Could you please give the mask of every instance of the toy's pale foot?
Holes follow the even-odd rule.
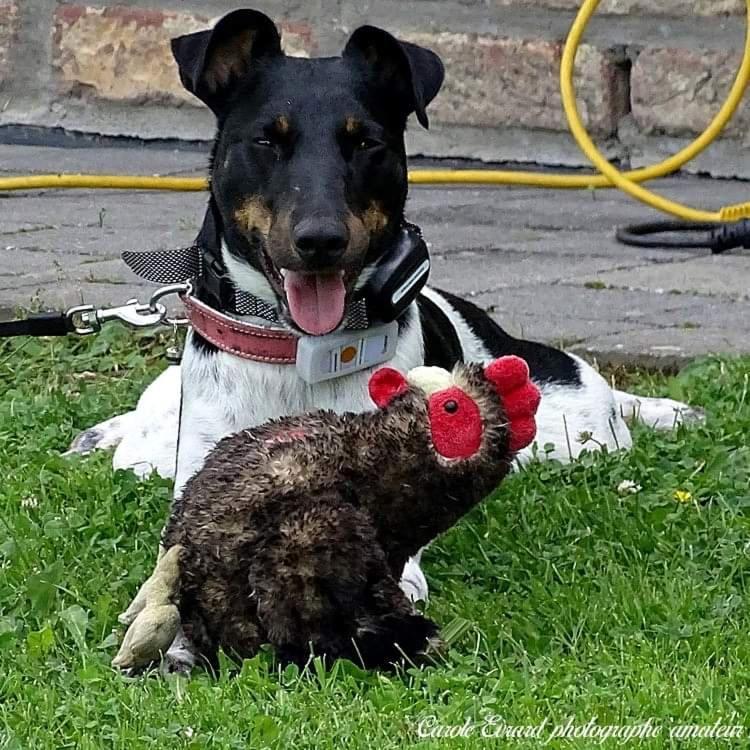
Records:
[[[163,576],[161,569],[161,563],[165,553],[164,549],[160,544],[157,559],[157,563],[153,572],[149,578],[143,583],[135,596],[125,611],[118,616],[118,620],[122,625],[130,626],[146,605],[146,603],[150,596],[153,600],[155,592],[159,597],[162,592],[158,591],[163,585],[161,580]],[[179,555],[179,547],[175,547],[176,552],[172,554]]]
[[[171,548],[161,556],[152,575],[141,588],[128,609],[120,617],[120,621],[129,625],[119,650],[112,662],[112,666],[125,672],[138,671],[160,661],[172,646],[181,628],[180,616],[177,604],[179,592],[180,558],[182,548],[178,545]]]
[[[118,653],[112,661],[112,666],[121,670],[138,670],[144,668],[157,661],[165,654],[173,641],[180,625],[180,617],[178,609],[174,604],[155,605],[147,604],[132,623],[126,633]]]

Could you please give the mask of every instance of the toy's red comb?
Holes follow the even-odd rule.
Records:
[[[505,411],[510,423],[510,436],[509,447],[511,451],[516,452],[532,443],[536,435],[536,426],[535,415],[541,399],[541,392],[529,379],[529,369],[525,360],[515,356],[505,356],[494,361],[485,368],[485,375],[495,386],[502,400]]]

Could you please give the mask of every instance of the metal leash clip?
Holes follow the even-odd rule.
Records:
[[[133,328],[143,328],[156,326],[161,324],[167,316],[167,309],[160,303],[153,311],[150,304],[140,304],[136,298],[128,301],[125,305],[119,307],[98,309],[92,305],[84,305],[73,307],[66,312],[66,316],[75,334],[83,336],[100,332],[104,324],[117,320]]]
[[[81,305],[68,309],[65,314],[72,330],[75,334],[83,336],[100,332],[103,325],[112,321],[118,321],[134,329],[154,327],[162,324],[175,326],[188,324],[186,320],[170,318],[166,306],[159,300],[173,294],[189,294],[192,286],[188,283],[171,285],[158,289],[146,304],[141,303],[136,299],[131,299],[124,305],[111,308],[97,308],[92,305]]]

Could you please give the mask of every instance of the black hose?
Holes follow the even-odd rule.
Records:
[[[750,220],[745,219],[737,222],[723,224],[676,221],[651,222],[620,227],[616,231],[616,239],[623,244],[637,247],[670,249],[689,248],[709,248],[715,255],[740,246],[750,250]],[[661,236],[666,234],[677,235],[669,238]],[[701,233],[696,238],[695,233]]]

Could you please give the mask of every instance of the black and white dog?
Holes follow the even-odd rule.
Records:
[[[177,38],[172,45],[185,87],[211,107],[219,123],[212,157],[210,206],[199,241],[210,248],[237,288],[271,304],[278,312],[279,326],[302,336],[318,336],[344,328],[347,307],[391,246],[402,224],[407,193],[407,166],[404,139],[407,118],[413,114],[427,128],[426,108],[442,86],[444,66],[432,51],[399,41],[383,30],[365,25],[353,33],[340,57],[313,59],[291,58],[282,53],[279,31],[270,19],[257,11],[243,10],[230,13],[211,30]],[[116,446],[113,465],[175,477],[177,494],[220,438],[270,419],[324,407],[339,412],[372,409],[366,385],[371,369],[313,384],[303,381],[293,366],[246,360],[220,349],[195,332],[189,335],[181,367],[170,367],[146,390],[134,411],[107,421],[78,437],[73,451]],[[625,419],[637,416],[657,428],[672,428],[677,421],[697,414],[687,406],[670,400],[638,398],[612,389],[592,367],[574,355],[509,336],[480,309],[448,293],[427,288],[400,318],[397,348],[389,364],[403,371],[425,364],[450,368],[458,361],[485,361],[511,353],[526,359],[543,396],[538,416],[538,446],[554,444],[554,458],[573,459],[584,448],[629,449],[632,440]],[[405,569],[403,587],[413,598],[424,598],[427,588],[417,560]]]

